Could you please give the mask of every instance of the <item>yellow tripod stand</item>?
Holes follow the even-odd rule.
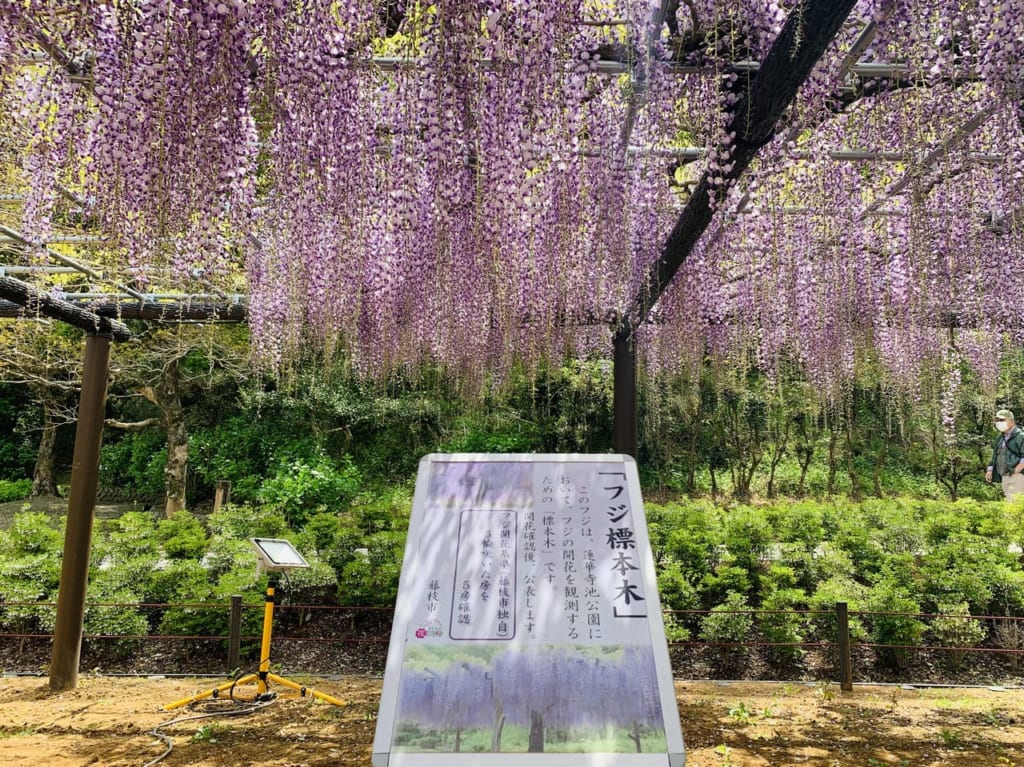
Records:
[[[302,685],[270,672],[270,650],[275,592],[274,586],[268,586],[266,590],[262,637],[260,656],[261,660],[258,673],[250,673],[240,678],[211,689],[171,703],[164,706],[164,710],[172,710],[208,698],[219,698],[221,694],[235,687],[256,682],[258,695],[268,694],[270,681],[298,692],[298,697],[311,697],[338,706],[346,705],[344,701]]]

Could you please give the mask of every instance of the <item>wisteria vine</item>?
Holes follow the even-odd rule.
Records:
[[[663,3],[669,14],[657,29],[648,0],[546,2],[540,0],[89,0],[0,0],[0,89],[7,143],[19,147],[26,201],[21,224],[32,240],[46,241],[58,184],[79,193],[138,282],[155,267],[217,280],[245,269],[254,351],[276,369],[312,351],[344,354],[358,371],[375,378],[433,363],[459,373],[471,387],[502,379],[514,365],[607,351],[610,334],[637,295],[694,183],[705,177],[714,191],[715,220],[638,334],[650,371],[696,367],[709,354],[750,358],[770,374],[779,359],[797,359],[823,392],[845,387],[863,360],[879,362],[893,384],[911,391],[924,367],[957,359],[994,387],[1000,350],[1024,339],[1024,272],[1020,271],[1024,186],[1024,76],[1019,69],[1024,0],[861,0],[756,162],[738,182],[727,182],[742,94],[790,13],[800,13],[797,0],[698,0]]]

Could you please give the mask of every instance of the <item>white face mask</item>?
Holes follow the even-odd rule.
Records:
[[[1008,422],[1004,421],[999,421],[995,423],[995,428],[1000,432],[1006,432],[1009,428]]]

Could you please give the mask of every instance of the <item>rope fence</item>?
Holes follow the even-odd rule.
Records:
[[[771,653],[784,652],[789,660],[808,651],[832,653],[832,665],[843,689],[852,689],[855,657],[869,651],[889,658],[893,666],[904,669],[914,654],[941,653],[952,659],[954,670],[959,670],[968,656],[986,656],[1008,662],[1009,671],[1018,672],[1024,653],[1024,617],[855,611],[840,601],[833,610],[663,610],[669,647],[681,651],[716,651],[726,656],[742,655],[758,649]],[[83,640],[92,648],[108,643],[127,657],[145,656],[145,648],[157,643],[175,645],[182,651],[202,649],[203,657],[229,671],[242,666],[244,650],[250,651],[261,639],[256,622],[263,612],[263,603],[244,604],[241,596],[234,596],[226,603],[86,603],[86,613],[142,614],[153,629],[147,632],[88,631],[88,616]],[[373,648],[370,667],[359,670],[381,673],[390,637],[392,607],[281,604],[277,607],[273,640],[276,657],[286,656],[291,665],[317,665],[324,653],[295,652],[293,648],[341,648]],[[48,643],[54,635],[40,618],[55,611],[54,602],[0,602],[0,641],[18,642],[20,651],[27,642]],[[211,627],[210,631],[161,632],[169,616],[183,616]],[[740,623],[725,622],[709,630],[708,616],[740,618]],[[778,624],[791,633],[792,639],[768,634]],[[323,674],[323,668],[296,668],[292,671]],[[673,657],[675,675],[684,679],[687,675]],[[879,621],[886,621],[884,642],[879,640]],[[154,668],[140,672],[158,673]]]

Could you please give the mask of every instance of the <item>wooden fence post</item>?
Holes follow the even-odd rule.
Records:
[[[214,513],[218,512],[222,506],[230,503],[231,482],[226,480],[221,480],[216,482],[213,509]]]
[[[848,614],[848,606],[846,602],[836,602],[836,620],[838,639],[839,663],[841,690],[849,692],[853,690],[851,647]]]
[[[242,595],[232,595],[230,599],[230,614],[228,660],[228,666],[229,672],[233,672],[240,667],[240,641],[241,627]]]

